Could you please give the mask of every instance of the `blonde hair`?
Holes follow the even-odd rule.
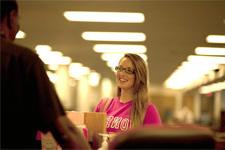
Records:
[[[136,54],[126,53],[123,58],[125,57],[130,59],[134,67],[135,82],[134,83],[134,95],[135,97],[133,101],[133,106],[131,112],[131,117],[132,127],[135,127],[142,124],[144,119],[145,113],[149,98],[148,97],[148,79],[147,75],[148,75],[147,71],[147,67],[144,61],[139,55]],[[117,92],[117,96],[120,97],[121,95],[121,88],[118,87]]]

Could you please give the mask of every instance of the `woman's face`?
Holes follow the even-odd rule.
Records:
[[[122,89],[132,89],[135,81],[134,67],[130,59],[126,57],[125,57],[120,60],[119,65],[117,69],[116,75],[116,79],[118,87]]]

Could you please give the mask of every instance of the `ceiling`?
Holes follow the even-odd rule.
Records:
[[[170,75],[182,62],[186,60],[187,56],[194,53],[194,49],[198,46],[208,46],[225,47],[224,44],[208,44],[205,39],[208,34],[225,34],[225,1],[199,1],[195,0],[189,1],[153,0],[149,1],[145,0],[140,1],[116,0],[117,1],[102,0],[98,1],[94,0],[90,1],[86,0],[81,1],[73,0],[19,0],[21,30],[26,33],[26,38],[16,40],[16,42],[34,49],[37,44],[49,44],[55,50],[62,51],[64,55],[71,57],[74,62],[80,62],[100,73],[104,77],[114,78],[113,73],[100,58],[100,54],[94,52],[92,48],[94,44],[106,43],[131,44],[144,44],[147,48],[148,61],[150,73],[150,85],[162,86],[164,82]],[[63,17],[63,12],[68,10],[85,11],[102,11],[141,12],[145,14],[145,22],[133,24],[121,23],[98,23],[76,22],[69,22]],[[145,42],[102,42],[86,41],[80,36],[83,31],[105,31],[142,32],[146,34],[147,38]]]

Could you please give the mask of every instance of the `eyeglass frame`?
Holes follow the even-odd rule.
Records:
[[[116,66],[115,69],[115,71],[120,72],[124,72],[131,75],[135,73],[135,70],[130,68],[131,67],[125,68],[121,66]]]

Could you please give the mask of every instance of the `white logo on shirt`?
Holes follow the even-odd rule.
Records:
[[[119,129],[123,131],[125,131],[129,129],[130,121],[128,118],[116,117],[112,116],[108,116],[107,119],[107,123],[106,127],[109,128]]]

